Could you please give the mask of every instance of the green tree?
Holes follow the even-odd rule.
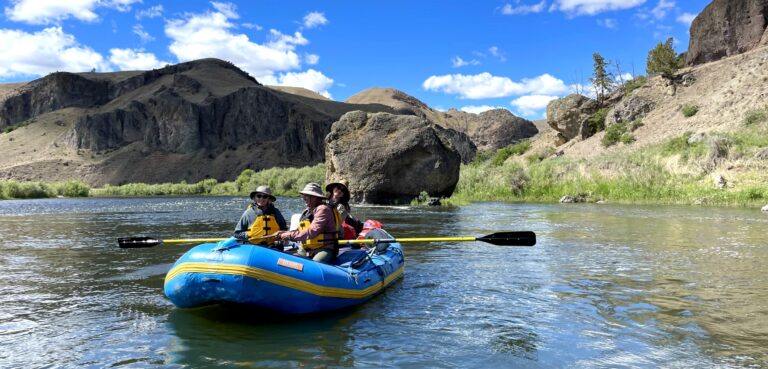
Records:
[[[669,37],[664,43],[658,43],[656,47],[650,50],[647,59],[647,73],[650,75],[660,75],[666,78],[671,78],[674,74],[681,66],[681,64],[672,46],[673,38]]]
[[[598,53],[593,53],[594,67],[593,76],[590,80],[594,87],[599,105],[602,106],[606,96],[613,88],[613,82],[611,73],[607,72],[606,67],[608,64],[602,56]]]

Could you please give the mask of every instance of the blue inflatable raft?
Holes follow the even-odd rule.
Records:
[[[323,264],[264,247],[239,243],[233,238],[216,243],[201,244],[186,252],[173,266],[166,276],[164,290],[167,297],[178,307],[189,308],[222,303],[246,305],[275,311],[286,314],[303,314],[334,310],[359,304],[371,298],[402,276],[404,269],[404,256],[400,243],[381,243],[371,249],[350,249],[340,252],[334,265]]]

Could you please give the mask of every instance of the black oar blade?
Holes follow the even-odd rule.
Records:
[[[147,248],[156,246],[162,244],[162,240],[158,240],[150,237],[127,237],[123,238],[118,238],[118,244],[120,248]]]
[[[532,246],[536,244],[536,236],[534,232],[530,231],[517,231],[515,232],[500,232],[477,238],[477,240],[497,245],[508,246]]]

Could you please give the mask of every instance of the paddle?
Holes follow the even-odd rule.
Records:
[[[481,237],[446,237],[424,238],[408,238],[386,239],[371,239],[349,240],[339,240],[338,243],[343,245],[348,244],[383,243],[391,243],[398,242],[402,243],[409,242],[452,242],[475,241],[480,241],[501,246],[533,246],[536,242],[536,236],[534,232],[528,231],[511,232],[499,232]]]
[[[449,242],[480,241],[501,246],[533,246],[536,242],[536,236],[534,232],[528,231],[519,231],[515,232],[499,232],[481,237],[452,237],[418,238],[380,239],[338,240],[339,245],[363,244],[368,243],[421,242]],[[218,242],[227,239],[225,238],[191,239],[177,239],[161,240],[149,237],[126,237],[124,238],[118,238],[118,244],[120,248],[147,248],[157,246],[161,244],[174,244],[195,243]]]

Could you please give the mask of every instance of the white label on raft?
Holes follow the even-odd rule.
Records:
[[[277,263],[280,267],[281,266],[293,269],[300,271],[303,271],[304,264],[292,261],[286,260],[288,259],[279,258]]]

